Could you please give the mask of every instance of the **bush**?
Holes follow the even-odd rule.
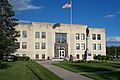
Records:
[[[102,60],[107,60],[107,56],[102,56]]]
[[[74,63],[87,63],[87,61],[83,60],[76,60],[78,61],[74,61]]]
[[[104,56],[103,54],[103,56],[99,55],[97,56],[93,59],[104,60],[112,60],[112,57],[108,56]]]
[[[15,57],[15,60],[20,61],[29,61],[30,59],[30,57],[24,56],[26,57],[22,57],[18,56],[20,57]]]
[[[106,56],[106,60],[112,60],[112,57],[110,56]]]
[[[102,60],[102,56],[100,55],[98,55],[97,57],[96,55],[96,59],[101,60]]]
[[[83,60],[79,60],[74,62],[75,63],[103,63],[107,61],[105,60],[91,60],[87,61]]]

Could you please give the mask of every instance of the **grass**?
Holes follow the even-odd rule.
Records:
[[[85,76],[92,78],[96,80],[120,80],[120,72],[110,72],[108,73],[103,73],[99,74],[101,73],[91,74],[82,74]]]
[[[103,63],[75,63],[67,61],[64,61],[59,64],[54,64],[54,65],[64,68],[73,72],[82,74],[82,75],[87,76],[96,80],[119,80],[120,78],[120,72],[115,72],[116,69],[120,69],[120,61],[116,61]],[[85,73],[86,73],[88,74],[83,74]],[[104,73],[99,73],[102,72]]]
[[[1,69],[0,70],[0,80],[63,80],[57,76],[53,73],[48,70],[37,63],[33,61],[18,61],[16,62],[8,62],[4,63],[8,65],[7,66],[4,70],[3,68]]]

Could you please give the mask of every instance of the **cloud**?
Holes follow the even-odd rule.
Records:
[[[10,4],[12,4],[14,10],[17,11],[31,10],[37,9],[41,9],[41,6],[38,6],[32,5],[32,0],[9,0]]]
[[[103,17],[107,18],[112,18],[116,16],[114,15],[107,15]]]
[[[16,22],[26,24],[24,23],[28,24],[26,23],[32,23],[32,21],[24,20],[20,20]]]
[[[107,37],[107,42],[120,42],[120,36],[110,36],[112,37]]]
[[[120,14],[120,11],[115,12],[114,14],[110,14],[103,17],[106,18],[110,18],[108,19],[113,18],[119,15],[117,14]]]
[[[116,12],[119,14],[120,14],[120,11]]]

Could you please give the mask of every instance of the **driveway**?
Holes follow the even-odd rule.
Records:
[[[56,61],[51,62],[53,61],[35,61],[40,64],[52,72],[57,75],[61,78],[65,80],[93,80],[91,79],[86,77],[79,74],[80,73],[75,73],[62,68],[52,65],[51,63],[55,63]]]

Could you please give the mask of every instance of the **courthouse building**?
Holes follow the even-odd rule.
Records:
[[[43,59],[51,59],[56,58],[54,59],[70,58],[71,55],[74,59],[79,59],[81,60],[85,58],[85,54],[87,55],[87,59],[90,60],[92,60],[94,56],[99,55],[106,55],[106,46],[105,29],[103,28],[88,28],[88,26],[86,25],[72,24],[61,24],[38,22],[32,22],[32,24],[20,24],[15,27],[16,29],[16,30],[20,31],[20,37],[18,37],[18,39],[17,43],[19,48],[16,53],[17,56],[28,56],[32,59],[38,59],[36,60]]]

